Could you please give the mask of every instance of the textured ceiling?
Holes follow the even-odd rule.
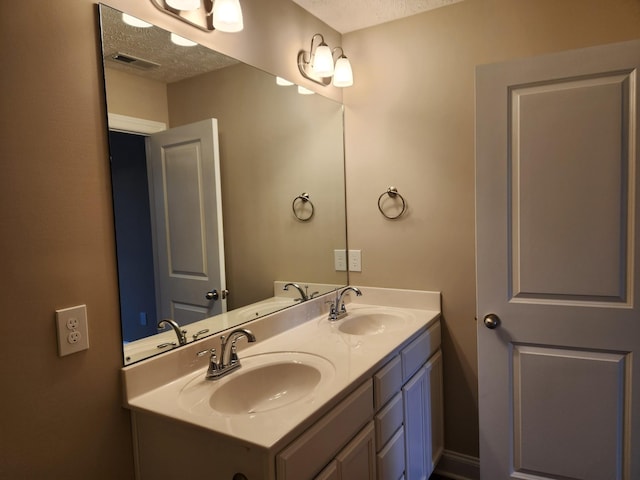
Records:
[[[457,3],[463,0],[292,0],[336,30],[341,33],[345,33],[413,15],[437,8]]]
[[[122,23],[121,12],[102,5],[103,52],[106,66],[166,83],[170,83],[238,63],[238,61],[199,45],[191,47],[183,47],[175,45],[170,41],[169,32],[156,27],[148,28],[136,28]],[[148,69],[144,69],[112,60],[115,53],[147,61],[158,65]]]

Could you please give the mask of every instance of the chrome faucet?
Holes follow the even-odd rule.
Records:
[[[362,292],[356,287],[349,286],[340,291],[336,289],[336,294],[335,301],[331,303],[329,315],[329,320],[334,321],[344,317],[347,313],[346,306],[345,306],[343,297],[348,291],[352,291],[356,293],[356,296],[361,296]]]
[[[237,355],[236,346],[236,341],[243,336],[247,338],[248,342],[252,343],[256,341],[255,335],[248,329],[239,328],[230,333],[227,337],[221,336],[221,347],[220,360],[217,359],[215,349],[211,349],[211,354],[208,371],[207,370],[206,379],[211,380],[216,380],[226,375],[241,366],[240,361]],[[231,352],[227,355],[227,351]],[[229,357],[228,361],[225,357]],[[232,345],[229,347],[229,342]]]
[[[304,291],[297,283],[293,283],[291,282],[286,284],[285,284],[283,288],[284,291],[288,291],[289,287],[292,286],[298,290],[301,296],[301,298],[295,300],[299,300],[302,302],[309,300],[309,298],[305,290],[309,287],[305,287]]]
[[[172,328],[178,337],[178,341],[180,345],[184,345],[187,343],[186,330],[181,330],[179,324],[173,320],[169,319],[163,319],[157,325],[158,329],[161,329],[168,325]]]

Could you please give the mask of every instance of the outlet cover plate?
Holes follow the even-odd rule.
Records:
[[[89,349],[88,327],[86,305],[79,306],[56,310],[56,318],[58,337],[58,352],[59,356],[64,356],[84,350]]]
[[[348,252],[349,271],[354,272],[362,272],[362,261],[361,250],[351,250],[351,248]]]

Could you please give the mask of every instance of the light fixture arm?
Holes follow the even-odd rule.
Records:
[[[340,56],[337,58],[345,57],[346,59],[343,48],[340,46],[338,46],[332,49],[332,56],[338,50],[340,50]]]
[[[215,30],[210,12],[213,8],[213,0],[202,0],[202,7],[193,11],[181,11],[173,8],[166,4],[164,0],[151,0],[151,3],[159,10],[178,19],[206,32],[210,32]]]
[[[310,48],[310,61],[313,56],[315,51],[314,44],[314,40],[318,37],[320,38],[320,42],[316,47],[320,46],[324,44],[326,45],[323,35],[319,33],[317,33],[312,36]]]
[[[315,53],[315,49],[319,46],[326,45],[325,40],[322,34],[317,33],[313,35],[311,39],[309,52],[302,50],[299,51],[298,56],[298,67],[300,72],[303,77],[319,85],[326,86],[331,83],[331,77],[320,77],[313,74],[311,67]],[[320,43],[314,47],[314,42],[316,38],[320,38]]]

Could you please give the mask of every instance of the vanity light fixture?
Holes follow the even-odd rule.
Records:
[[[205,31],[217,30],[221,32],[235,33],[243,30],[243,16],[241,6],[239,0],[150,0],[160,10]]]
[[[323,35],[319,33],[312,36],[309,52],[302,50],[298,53],[298,68],[303,77],[308,79],[320,85],[326,86],[332,83],[336,87],[348,87],[353,85],[353,75],[351,65],[342,48],[338,47],[332,49],[326,44]],[[339,49],[340,54],[334,64],[334,55]],[[320,42],[315,42],[317,38]]]

